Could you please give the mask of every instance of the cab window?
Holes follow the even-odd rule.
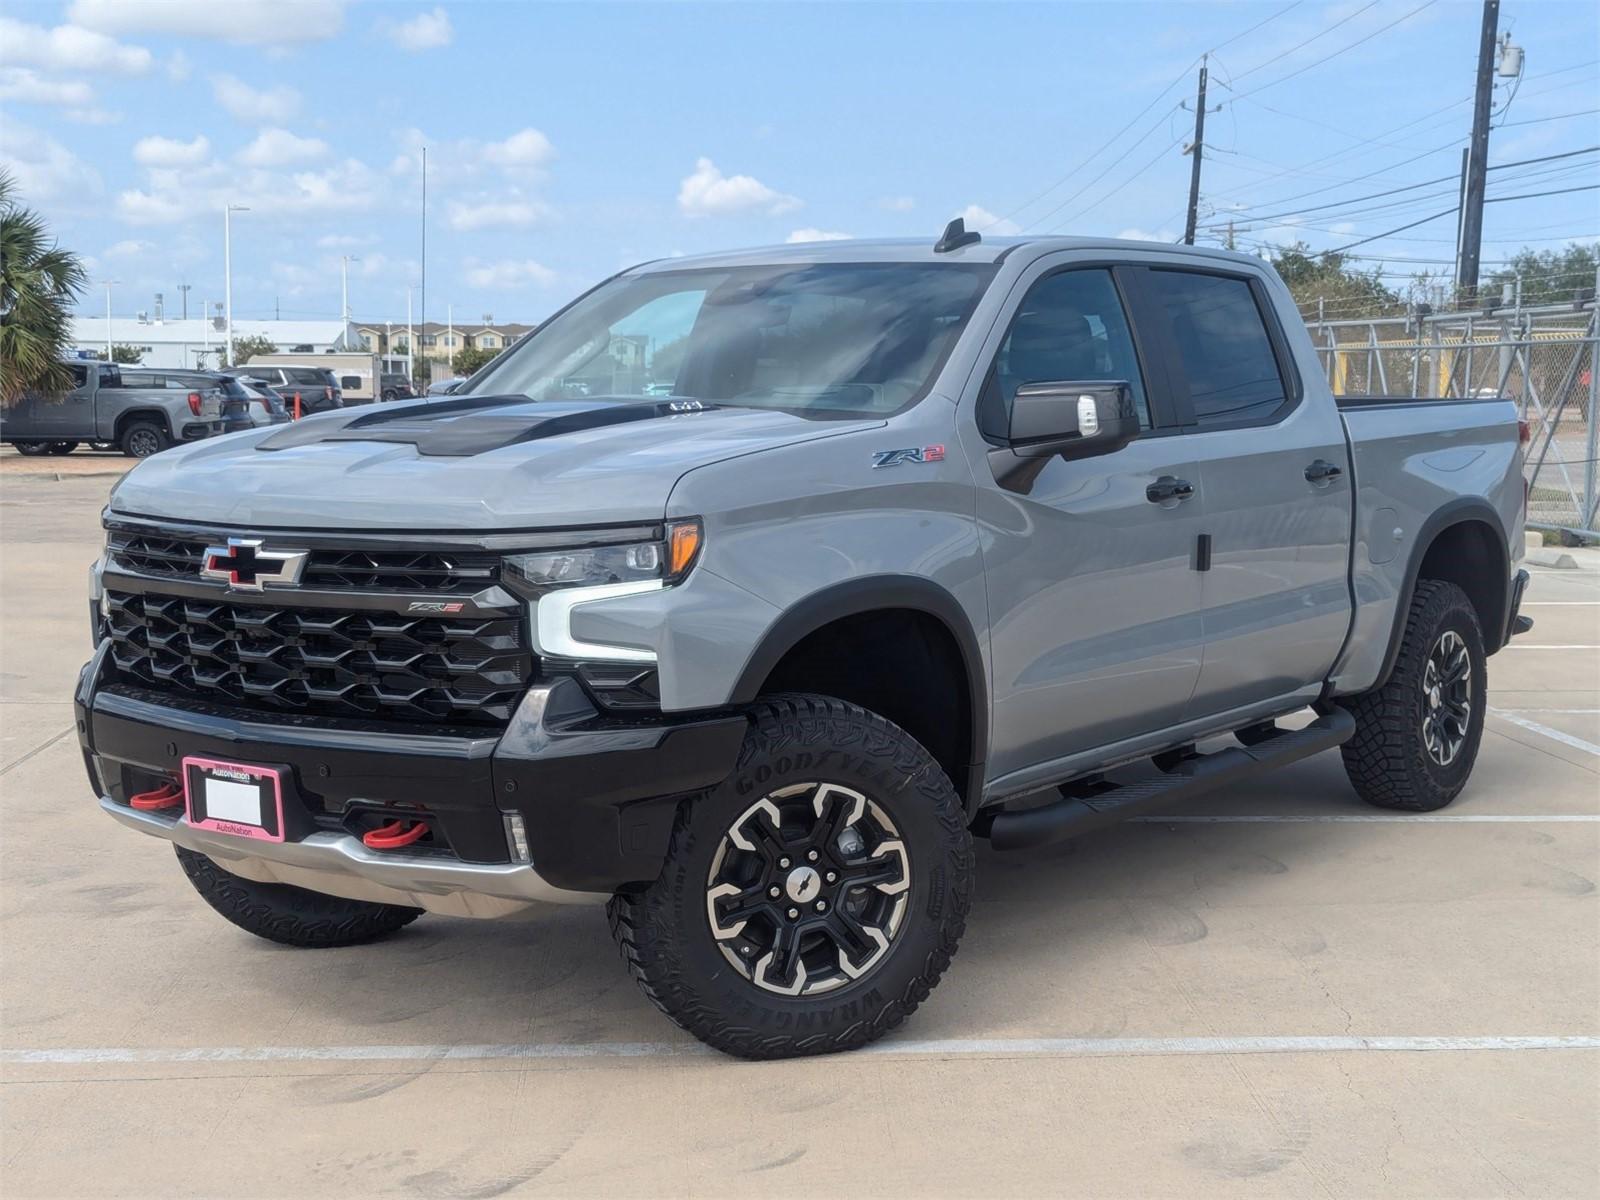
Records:
[[[1123,381],[1129,383],[1143,430],[1152,426],[1145,387],[1127,316],[1109,269],[1067,270],[1036,281],[1025,297],[996,356],[994,366],[978,405],[979,428],[991,440],[1004,440],[1009,429],[1010,413],[1016,390],[1024,384],[1048,382]]]

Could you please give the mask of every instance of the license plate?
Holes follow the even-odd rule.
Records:
[[[187,822],[194,827],[252,839],[279,842],[284,841],[282,788],[280,772],[274,769],[188,756],[182,761]]]

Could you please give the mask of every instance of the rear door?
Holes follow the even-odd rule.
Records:
[[[28,423],[28,433],[65,440],[87,440],[95,437],[95,364],[71,363],[69,368],[73,376],[74,387],[57,400],[34,395],[30,400],[32,418]]]
[[[1198,469],[1188,442],[1178,434],[1165,375],[1137,334],[1140,270],[1084,261],[1081,255],[1053,255],[1032,266],[1017,285],[1018,302],[1002,327],[976,408],[975,421],[987,446],[1003,443],[1015,389],[1025,383],[1123,381],[1131,384],[1145,433],[1120,451],[1082,460],[1050,460],[1025,493],[1002,488],[992,479],[981,443],[973,457],[990,609],[994,721],[989,764],[991,779],[1046,766],[1055,760],[1169,726],[1180,719],[1199,674],[1203,645],[1200,578],[1191,561],[1203,508],[1196,496],[1163,495],[1161,480],[1193,484]]]
[[[1188,453],[1197,461],[1209,548],[1209,569],[1203,572],[1204,662],[1187,716],[1192,719],[1315,689],[1331,667],[1348,630],[1351,611],[1348,563],[1352,507],[1346,442],[1337,408],[1307,394],[1273,307],[1268,281],[1251,271],[1152,268],[1145,276]]]

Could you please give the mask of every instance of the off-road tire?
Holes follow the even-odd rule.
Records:
[[[245,879],[221,868],[207,856],[181,847],[175,847],[180,864],[192,885],[212,908],[237,927],[275,943],[300,948],[340,948],[385,938],[423,915],[420,909],[344,899],[281,884],[271,884]]]
[[[125,456],[142,459],[166,449],[172,442],[166,430],[156,423],[149,421],[133,421],[124,429],[119,440],[120,447]]]
[[[1356,734],[1341,747],[1346,773],[1362,800],[1381,808],[1421,812],[1437,810],[1449,804],[1461,792],[1471,772],[1480,743],[1487,703],[1485,658],[1482,635],[1475,610],[1465,593],[1456,584],[1427,579],[1417,582],[1393,672],[1382,687],[1338,702],[1356,718]],[[1471,671],[1470,716],[1459,753],[1447,767],[1440,765],[1429,756],[1422,732],[1425,700],[1422,684],[1430,651],[1447,631],[1454,631],[1465,644]]]
[[[19,454],[30,457],[47,455],[50,451],[50,443],[40,442],[17,442],[14,446]]]
[[[63,456],[71,454],[80,444],[76,441],[57,441],[48,444],[48,454],[56,456]]]
[[[932,992],[956,951],[971,903],[975,854],[961,800],[944,771],[917,741],[889,721],[860,707],[827,697],[798,694],[773,697],[757,704],[734,770],[724,782],[680,806],[664,868],[658,880],[640,892],[615,895],[607,913],[627,968],[648,998],[678,1025],[715,1049],[746,1059],[776,1059],[849,1050],[865,1046],[896,1027]],[[713,938],[707,914],[707,871],[730,823],[758,799],[793,784],[820,780],[857,790],[882,806],[896,824],[909,858],[911,885],[904,921],[885,956],[859,979],[818,995],[780,996],[759,988],[727,963]]]

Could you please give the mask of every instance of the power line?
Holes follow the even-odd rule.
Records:
[[[1354,247],[1372,242],[1410,229],[1456,212],[1459,206],[1453,206],[1439,212],[1379,234],[1373,235],[1321,253],[1337,254]],[[1516,195],[1487,198],[1484,203],[1497,203],[1584,191],[1600,190],[1600,184]]]
[[[1306,46],[1332,32],[1378,4],[1379,0],[1373,0],[1312,36],[1283,52],[1231,77],[1231,81],[1225,85],[1232,91],[1231,82],[1236,81],[1289,57]]]
[[[1071,170],[1061,176],[1033,198],[992,222],[986,229],[1012,218],[1034,205],[1069,180],[1108,149],[1155,107],[1168,92],[1188,78],[1190,70],[1202,61],[1206,54],[1200,54],[1188,63],[1177,76],[1157,93],[1148,104],[1098,148]],[[1235,42],[1302,5],[1306,0],[1294,0],[1291,3],[1211,48],[1207,53],[1211,53]],[[1030,225],[1047,218],[1070,202],[1070,198],[1042,218],[1030,221]],[[1074,198],[1087,189],[1080,189]]]
[[[1514,122],[1504,122],[1496,128],[1502,128],[1534,124],[1567,119],[1600,113],[1600,108],[1591,108],[1591,109],[1530,119]]]
[[[1327,62],[1367,42],[1436,4],[1439,0],[1427,0],[1421,5],[1386,25],[1380,27],[1355,42],[1349,44],[1305,66],[1233,98],[1241,99],[1276,86]]]

